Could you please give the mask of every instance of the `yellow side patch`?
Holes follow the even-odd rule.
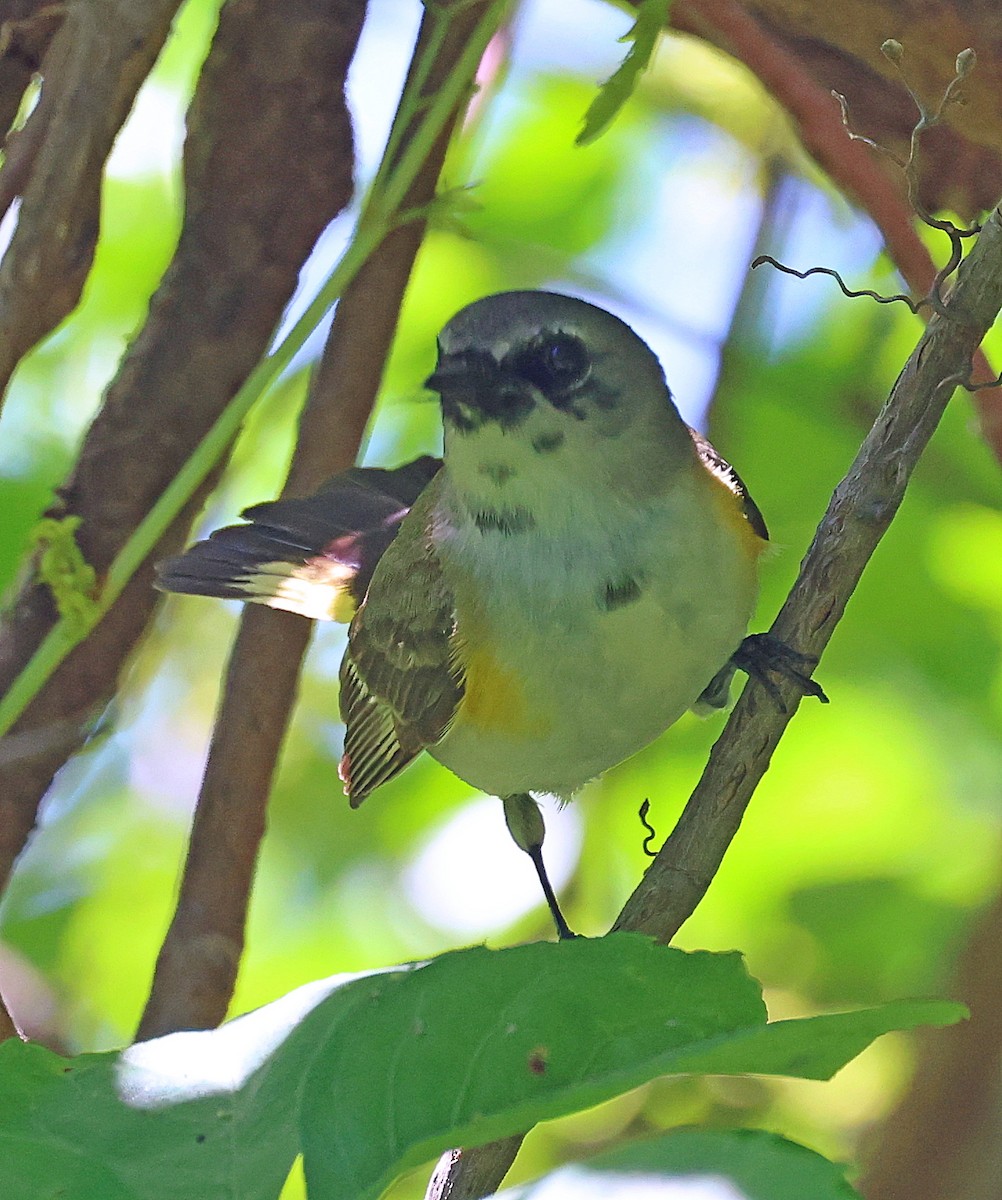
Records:
[[[503,733],[509,736],[526,736],[536,732],[535,723],[529,720],[524,691],[511,672],[500,665],[492,651],[484,647],[469,653],[466,663],[466,685],[461,710],[462,719],[481,729]]]
[[[358,606],[354,598],[346,588],[336,592],[331,608],[333,620],[338,623],[350,624],[356,614]]]
[[[537,706],[533,705],[522,683],[509,668],[503,666],[481,630],[472,630],[460,620],[459,628],[463,631],[460,654],[465,670],[465,688],[457,718],[474,726],[479,730],[497,733],[513,738],[541,736],[548,731],[550,723],[540,718]]]

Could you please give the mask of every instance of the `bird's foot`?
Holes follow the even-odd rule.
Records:
[[[535,869],[560,940],[572,939],[577,936],[570,928],[563,915],[548,876],[542,856],[542,846],[545,834],[545,826],[538,805],[532,796],[527,793],[519,793],[502,798],[506,822],[513,840],[529,857]]]
[[[829,699],[820,684],[811,678],[809,673],[818,663],[817,657],[800,653],[768,632],[748,635],[729,660],[739,669],[762,685],[781,712],[787,712],[787,707],[772,676],[779,676],[793,682],[803,695],[815,697],[822,703],[828,703]]]

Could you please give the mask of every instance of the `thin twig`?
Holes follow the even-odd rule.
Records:
[[[897,41],[888,38],[881,47],[882,53],[896,68],[904,86],[916,107],[919,117],[911,131],[908,156],[905,160],[888,148],[869,138],[855,132],[851,127],[847,99],[837,91],[832,93],[838,103],[843,127],[851,141],[858,142],[886,155],[899,167],[906,181],[909,204],[923,224],[946,234],[950,241],[951,251],[947,260],[938,270],[926,294],[917,306],[928,305],[935,312],[943,314],[942,286],[958,267],[963,255],[963,241],[980,233],[980,224],[964,229],[948,219],[934,217],[922,202],[919,175],[921,140],[923,134],[941,123],[945,109],[959,100],[958,87],[976,66],[976,55],[970,48],[957,55],[954,76],[946,88],[937,106],[931,110],[911,87],[903,70],[904,49]]]
[[[802,61],[773,37],[749,10],[734,0],[676,0],[671,15],[672,26],[707,38],[744,63],[795,122],[802,145],[837,187],[851,198],[871,217],[883,236],[888,253],[914,295],[927,295],[935,280],[937,268],[914,226],[914,214],[906,195],[866,148],[848,139],[828,90],[812,77]],[[995,392],[979,392],[975,400],[979,416],[981,433],[997,460],[1002,464],[1002,406]],[[971,376],[975,382],[990,380],[994,375],[981,349],[974,356]]]
[[[976,53],[970,48],[960,51],[955,62],[955,73],[935,108],[929,108],[909,83],[903,67],[905,49],[895,39],[888,39],[881,45],[881,52],[895,67],[905,89],[915,105],[919,118],[912,127],[909,142],[909,155],[903,162],[899,157],[871,140],[856,134],[850,129],[846,99],[837,93],[843,125],[852,140],[862,141],[873,148],[882,150],[899,164],[907,180],[909,203],[924,224],[954,236],[969,237],[978,232],[978,227],[963,230],[949,220],[933,217],[922,201],[920,193],[919,166],[919,151],[923,134],[941,123],[945,111],[950,105],[959,101],[959,87],[976,66]]]
[[[900,302],[905,304],[914,315],[919,313],[921,302],[915,302],[906,294],[883,295],[871,289],[851,289],[846,285],[838,271],[828,267],[816,266],[801,270],[794,268],[782,263],[769,254],[759,254],[750,265],[752,270],[767,263],[782,272],[804,280],[818,273],[834,279],[842,292],[848,298],[868,297],[881,304]]]

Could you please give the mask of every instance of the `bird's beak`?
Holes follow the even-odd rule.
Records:
[[[425,387],[442,395],[447,392],[464,391],[474,391],[495,384],[500,374],[500,367],[494,358],[488,353],[473,351],[462,351],[450,354],[440,354],[435,370],[425,381]]]

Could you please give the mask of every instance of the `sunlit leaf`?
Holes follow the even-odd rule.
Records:
[[[583,127],[576,140],[579,145],[585,145],[595,140],[605,131],[634,91],[641,75],[648,65],[659,37],[666,24],[672,0],[645,0],[638,6],[636,22],[620,41],[633,43],[621,64],[609,79],[605,81],[586,112]]]

